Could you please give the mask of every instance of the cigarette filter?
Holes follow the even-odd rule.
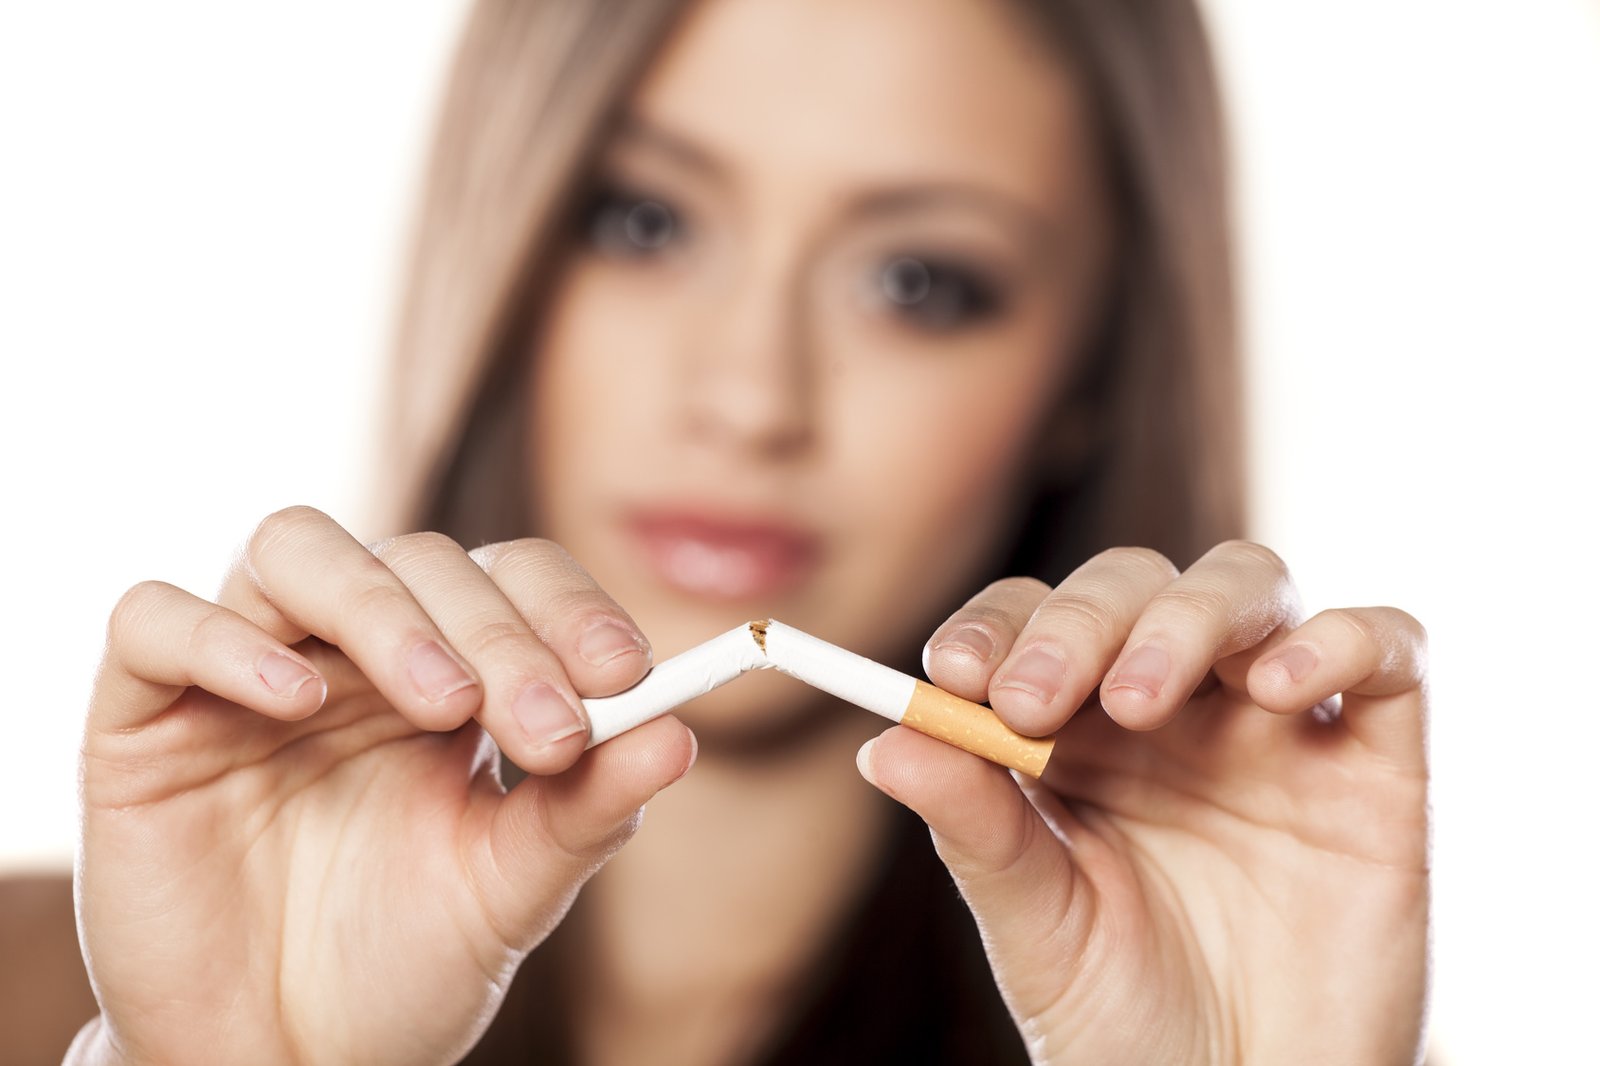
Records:
[[[1029,737],[1013,731],[991,710],[774,620],[752,621],[655,666],[636,686],[615,696],[583,700],[592,725],[590,747],[664,713],[753,669],[776,669],[836,697],[1037,779],[1042,774],[1053,747],[1054,739]]]

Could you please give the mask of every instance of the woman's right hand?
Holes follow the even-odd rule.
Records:
[[[577,764],[587,739],[577,697],[617,693],[648,670],[650,649],[630,619],[563,550],[545,541],[519,540],[466,551],[445,536],[421,532],[366,548],[320,511],[293,507],[264,519],[229,572],[216,604],[155,581],[133,587],[114,609],[82,746],[83,833],[76,880],[81,938],[102,1015],[81,1034],[68,1061],[132,1063],[452,1063],[468,1050],[492,1017],[520,960],[561,920],[581,885],[633,832],[641,804],[693,764],[694,738],[676,718],[661,718],[599,747]],[[507,793],[495,772],[494,743],[532,775]]]

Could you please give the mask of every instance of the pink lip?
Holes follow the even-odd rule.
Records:
[[[663,584],[698,598],[732,601],[750,600],[775,594],[797,585],[814,569],[821,556],[821,537],[786,521],[768,518],[724,517],[702,511],[636,511],[626,524],[648,567]]]

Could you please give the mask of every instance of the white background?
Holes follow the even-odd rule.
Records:
[[[1595,1054],[1594,790],[1600,702],[1595,695],[1596,360],[1600,358],[1600,8],[1583,0],[1355,0],[1339,4],[1210,0],[1235,115],[1257,445],[1258,536],[1294,566],[1311,608],[1389,601],[1427,623],[1433,644],[1436,847],[1436,1045],[1452,1064],[1569,1060]],[[209,596],[235,546],[263,513],[305,501],[358,525],[377,374],[423,137],[461,0],[225,5],[178,1],[103,3],[0,6],[0,455],[4,735],[0,739],[0,870],[65,866],[74,844],[74,745],[108,610],[125,586],[156,576]]]

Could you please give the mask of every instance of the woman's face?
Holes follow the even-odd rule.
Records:
[[[1112,236],[1083,100],[1066,67],[1001,4],[969,0],[706,0],[689,12],[630,100],[625,126],[603,154],[597,187],[531,356],[528,437],[540,531],[566,546],[642,626],[660,659],[752,618],[774,617],[872,657],[894,657],[926,637],[943,606],[969,593],[1012,523],[1035,443],[1095,314]],[[761,731],[806,706],[804,690],[745,681],[697,702],[682,716],[703,733]]]

